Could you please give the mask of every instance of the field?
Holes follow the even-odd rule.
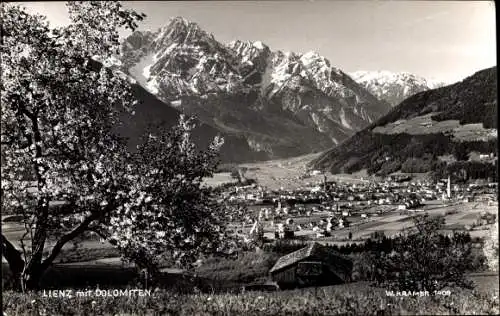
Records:
[[[256,179],[259,184],[271,190],[276,190],[283,188],[290,190],[298,189],[306,187],[324,180],[323,174],[313,175],[307,174],[309,170],[308,163],[316,159],[321,155],[316,153],[287,159],[283,159],[260,162],[253,163],[241,164],[240,167],[247,169],[245,176],[249,178]],[[328,181],[335,181],[353,183],[367,182],[369,177],[364,169],[359,172],[351,174],[337,174],[325,173]]]
[[[465,231],[465,226],[471,226],[480,218],[480,214],[484,212],[495,214],[497,213],[497,204],[489,205],[485,202],[463,202],[452,204],[444,204],[440,201],[426,201],[423,206],[418,209],[422,212],[400,212],[393,207],[385,206],[377,206],[365,209],[363,212],[353,213],[348,219],[351,223],[351,227],[341,228],[337,228],[331,232],[332,236],[318,239],[315,238],[316,233],[312,229],[306,228],[308,223],[317,222],[330,216],[328,212],[320,212],[314,213],[309,217],[290,217],[294,220],[294,225],[301,225],[303,228],[299,231],[294,232],[296,236],[304,237],[325,244],[336,244],[341,245],[346,243],[349,233],[352,233],[352,242],[361,242],[369,238],[372,233],[377,232],[383,232],[387,236],[393,236],[398,234],[404,229],[412,226],[412,216],[426,212],[431,216],[444,215],[446,222],[444,233],[451,233],[453,229]],[[469,232],[472,237],[482,237],[489,233],[489,229],[491,225],[485,225]],[[274,239],[274,228],[271,221],[263,221],[265,236],[270,239]],[[243,227],[243,231],[248,233],[253,225],[247,224],[243,226],[239,225],[234,227],[241,228]],[[249,208],[255,213],[259,210],[259,206]],[[384,213],[375,215],[378,209],[385,209]],[[368,218],[362,219],[360,213],[368,214]]]
[[[368,175],[367,170],[365,169],[349,174],[338,173],[334,174],[327,172],[316,175],[310,174],[311,168],[307,165],[321,155],[316,153],[287,159],[281,159],[251,163],[245,163],[232,166],[234,170],[241,169],[245,169],[244,177],[257,180],[257,183],[268,190],[277,190],[281,189],[292,190],[310,187],[317,183],[324,181],[324,175],[328,181],[336,181],[342,183],[359,183],[382,180],[382,178],[372,175]],[[204,179],[205,184],[211,186],[216,186],[228,183],[234,183],[237,181],[231,177],[229,172],[216,172],[213,177]],[[412,173],[411,175],[415,181],[427,179],[428,173]]]
[[[413,135],[447,133],[452,134],[457,140],[464,141],[474,141],[478,140],[483,141],[487,141],[491,139],[496,139],[497,131],[496,129],[485,129],[481,123],[461,125],[459,120],[454,120],[434,121],[431,117],[437,114],[435,113],[429,113],[424,115],[414,117],[410,119],[405,119],[390,123],[383,126],[378,126],[372,130],[375,133],[390,134],[396,134],[405,133]]]
[[[233,183],[237,182],[237,180],[232,178],[230,172],[222,172],[218,173],[215,173],[213,177],[207,178],[204,179],[203,184],[207,186],[216,186],[227,183]]]
[[[351,222],[351,227],[333,229],[331,237],[315,238],[316,233],[308,227],[308,223],[315,222],[328,218],[329,214],[325,212],[314,213],[309,217],[292,217],[295,224],[303,227],[301,231],[296,231],[295,235],[326,244],[333,244],[342,245],[349,242],[362,242],[375,232],[383,232],[387,236],[393,236],[399,234],[402,230],[412,226],[411,218],[415,213],[401,213],[396,210],[388,211],[377,216],[371,216],[375,209],[381,209],[378,205],[362,212],[370,215],[365,220],[355,213],[347,219]],[[497,204],[489,205],[485,202],[456,203],[448,205],[438,201],[428,201],[420,208],[431,216],[444,215],[446,220],[445,233],[450,233],[453,229],[464,230],[466,226],[470,226],[478,220],[482,212],[497,214]],[[110,243],[89,239],[84,241],[76,248],[71,244],[66,245],[61,256],[56,262],[60,263],[83,262],[91,262],[95,260],[99,263],[114,264],[121,264],[116,251]],[[2,223],[2,229],[5,236],[16,243],[23,234],[23,226],[17,223]],[[489,225],[469,231],[472,237],[482,237],[489,234]],[[265,236],[270,239],[274,239],[274,228],[271,221],[263,221]],[[244,233],[248,233],[253,225],[249,224],[244,225],[233,223],[232,228],[237,229],[242,229]],[[250,207],[251,213],[257,213],[261,206]],[[352,240],[348,240],[348,234],[352,232]],[[6,259],[2,258],[3,263]]]

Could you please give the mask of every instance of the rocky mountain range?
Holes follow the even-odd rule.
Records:
[[[340,145],[329,150],[310,163],[311,168],[327,170],[334,172],[354,172],[365,169],[370,173],[387,174],[398,171],[411,173],[437,171],[462,170],[461,174],[475,175],[479,177],[496,177],[498,140],[497,105],[497,68],[493,67],[478,72],[460,82],[447,86],[415,94],[402,102],[387,114]]]
[[[166,104],[161,101],[141,86],[137,84],[132,84],[132,91],[135,97],[138,102],[134,109],[134,114],[123,113],[121,119],[121,123],[117,130],[120,135],[128,139],[128,146],[131,151],[136,151],[136,146],[140,144],[142,136],[149,133],[154,134],[163,127],[167,127],[174,126],[178,121],[182,113],[177,109]],[[265,153],[256,151],[251,148],[244,137],[228,133],[224,133],[213,127],[198,120],[194,121],[196,128],[192,131],[191,138],[199,148],[207,149],[214,137],[220,135],[224,137],[225,142],[221,149],[220,156],[221,161],[226,162],[236,162],[264,160],[268,158]]]
[[[288,157],[324,150],[345,140],[359,130],[367,126],[388,112],[391,107],[387,102],[379,100],[366,89],[319,54],[314,52],[300,54],[288,52],[273,51],[262,42],[235,41],[225,44],[219,42],[211,35],[194,23],[178,17],[171,19],[166,26],[155,32],[137,31],[124,40],[119,65],[122,71],[134,78],[135,82],[168,106],[189,115],[194,115],[204,124],[225,135],[245,140],[250,149],[266,159]],[[232,155],[240,160],[248,160],[241,156],[249,154],[242,152]]]
[[[445,85],[444,83],[435,81],[427,80],[424,78],[407,72],[395,73],[387,71],[358,71],[349,74],[358,83],[364,87],[371,93],[379,99],[387,102],[394,106],[398,105],[402,101],[415,94],[424,91],[441,87]]]
[[[174,107],[161,101],[154,95],[138,84],[136,80],[129,75],[120,70],[121,63],[118,59],[112,58],[107,60],[103,60],[99,58],[94,58],[89,61],[89,67],[94,71],[99,72],[103,66],[112,72],[123,79],[127,80],[130,84],[131,91],[136,102],[132,112],[126,111],[120,111],[120,118],[115,128],[115,132],[126,139],[129,152],[135,152],[143,140],[143,137],[149,134],[155,134],[176,125],[183,113]],[[195,118],[194,119],[195,128],[191,131],[191,138],[198,148],[203,149],[207,148],[216,136],[222,136],[225,141],[221,149],[219,157],[222,162],[240,162],[264,160],[268,158],[266,153],[253,150],[243,136],[223,132]]]

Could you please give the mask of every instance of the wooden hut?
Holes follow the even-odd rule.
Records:
[[[321,286],[337,284],[348,282],[351,280],[351,275],[353,266],[352,261],[339,253],[317,243],[312,243],[306,247],[284,256],[279,259],[270,271],[272,279],[277,282],[280,288],[289,288],[313,286]]]

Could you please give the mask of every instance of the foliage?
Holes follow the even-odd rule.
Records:
[[[281,256],[285,255],[303,248],[309,245],[308,243],[304,241],[290,240],[275,240],[274,242],[265,244],[264,245],[263,247],[264,251],[275,253]]]
[[[480,178],[485,179],[489,178],[494,179],[498,179],[498,172],[497,163],[486,163],[475,161],[457,161],[446,166],[445,171],[447,174],[451,174],[455,178],[457,178],[463,181],[467,181],[469,179],[476,179]]]
[[[168,259],[182,266],[194,262],[200,252],[209,253],[222,252],[221,244],[226,238],[223,227],[226,218],[222,217],[224,205],[219,204],[211,193],[211,189],[202,187],[202,179],[213,174],[218,162],[217,158],[222,139],[216,139],[207,151],[199,151],[190,139],[190,132],[194,127],[191,121],[182,118],[177,126],[158,135],[148,135],[132,159],[133,163],[127,166],[133,170],[130,176],[131,186],[125,194],[127,201],[111,212],[110,221],[103,224],[108,230],[110,242],[114,244],[143,268],[153,269],[166,254]]]
[[[37,288],[41,277],[67,243],[77,241],[90,230],[108,239],[128,258],[134,261],[142,268],[155,272],[157,263],[165,256],[181,264],[190,263],[199,252],[225,251],[220,247],[224,234],[219,215],[223,206],[215,203],[210,190],[201,188],[201,178],[212,174],[218,162],[217,155],[223,140],[216,138],[207,151],[198,151],[190,138],[193,122],[181,118],[179,125],[146,138],[136,154],[127,153],[124,140],[115,134],[121,113],[133,113],[134,100],[128,79],[119,72],[103,66],[119,51],[118,28],[124,26],[133,30],[144,16],[124,8],[116,1],[74,2],[67,3],[71,22],[69,26],[50,29],[43,16],[27,14],[23,8],[9,4],[2,7],[2,70],[1,91],[2,211],[23,215],[26,231],[21,241],[22,254],[2,234],[2,245],[8,250],[3,253],[22,290]],[[54,206],[54,202],[62,202],[62,206]],[[53,246],[46,255],[49,242]]]
[[[499,235],[498,228],[498,218],[492,227],[490,227],[490,235],[486,238],[484,246],[484,255],[486,256],[489,269],[493,271],[498,271],[499,267],[499,254],[498,233]]]
[[[275,293],[249,292],[242,294],[177,294],[160,290],[152,292],[151,297],[83,297],[71,299],[71,305],[66,299],[45,297],[38,293],[22,294],[11,292],[4,293],[3,310],[8,315],[42,314],[51,315],[211,315],[217,314],[232,315],[397,315],[405,314],[420,315],[433,315],[456,314],[464,315],[477,314],[499,314],[498,293],[480,293],[453,287],[450,296],[398,297],[387,296],[383,289],[372,288],[363,282],[339,286],[274,292]]]
[[[199,267],[195,269],[195,273],[200,277],[229,282],[248,283],[266,279],[269,271],[278,259],[280,257],[276,253],[264,252],[254,253],[256,252],[241,252],[236,259],[229,259],[217,257],[213,257],[208,259]]]
[[[16,268],[15,274],[22,274],[23,285],[34,286],[42,272],[50,265],[65,243],[89,227],[94,220],[99,220],[116,202],[113,192],[123,185],[121,171],[119,167],[124,156],[120,140],[111,131],[121,112],[130,110],[133,102],[126,80],[105,69],[92,69],[92,57],[97,56],[105,60],[115,53],[119,44],[117,26],[122,25],[132,28],[143,16],[129,10],[124,10],[118,2],[72,2],[67,4],[72,23],[69,27],[50,29],[43,16],[27,14],[20,6],[8,5],[2,6],[2,31],[3,35],[1,95],[2,107],[1,121],[2,181],[2,208],[22,214],[25,218],[26,232],[25,237],[32,241],[31,254],[26,249],[22,239],[24,268],[11,256],[9,263]],[[42,253],[49,238],[56,238],[57,242],[49,256],[42,261]],[[70,206],[63,211],[50,208],[51,201],[66,200]],[[19,181],[19,174],[30,178],[34,181]],[[4,244],[8,242],[6,238],[2,238]]]
[[[378,172],[378,175],[382,176],[386,176],[399,170],[402,169],[402,165],[400,161],[398,160],[392,160],[391,162],[383,164]]]
[[[354,261],[353,279],[358,280],[374,280],[375,276],[374,258],[372,254],[381,253],[387,254],[392,252],[396,249],[396,245],[401,242],[401,236],[391,237],[385,236],[383,232],[376,231],[363,243],[350,243],[339,246],[334,244],[326,246],[336,252],[346,255]],[[263,249],[267,252],[270,252],[282,256],[305,247],[309,244],[302,241],[292,241],[280,240],[272,243],[265,244]],[[466,271],[474,272],[483,270],[485,258],[481,251],[471,251],[468,256]],[[471,238],[469,234],[465,233],[461,237],[463,241],[467,243],[468,247],[472,247],[472,244],[477,244],[482,242],[476,239]],[[439,234],[439,238],[446,245],[451,245],[453,239],[445,235]]]
[[[394,248],[389,252],[373,252],[372,257],[375,268],[375,278],[378,284],[383,284],[391,288],[402,290],[426,290],[430,291],[439,290],[447,286],[460,286],[467,287],[471,285],[464,277],[465,273],[472,265],[470,236],[462,233],[454,233],[450,240],[444,237],[437,232],[444,227],[444,217],[431,218],[427,215],[420,215],[413,218],[415,226],[395,239]]]
[[[424,173],[429,171],[432,170],[433,163],[431,159],[430,159],[408,158],[401,166],[401,171],[405,173]]]
[[[490,163],[480,162],[468,162],[468,153],[475,151],[486,154],[496,153],[498,145],[497,139],[486,141],[468,141],[458,142],[450,135],[445,135],[441,133],[435,134],[412,135],[408,134],[380,134],[365,130],[358,133],[339,147],[333,149],[329,152],[334,158],[330,159],[326,156],[318,158],[318,164],[327,164],[333,173],[356,172],[366,168],[369,174],[378,174],[386,175],[399,169],[403,172],[446,172],[447,165],[438,159],[438,156],[453,154],[459,163],[464,163],[477,172],[471,172],[471,178],[477,178],[488,177],[496,174],[496,166]]]

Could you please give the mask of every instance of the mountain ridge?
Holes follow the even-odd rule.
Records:
[[[395,106],[409,97],[417,93],[444,86],[443,82],[434,81],[428,80],[420,76],[407,72],[400,72],[396,73],[384,70],[378,71],[358,71],[350,73],[350,76],[357,82],[363,86],[375,96],[380,99],[388,102],[393,106]]]
[[[169,106],[156,98],[155,96],[136,83],[131,83],[132,92],[138,103],[134,109],[134,114],[123,113],[120,119],[121,125],[117,128],[117,132],[123,137],[127,138],[127,144],[130,151],[135,151],[137,145],[141,143],[141,138],[146,132],[153,133],[158,132],[163,126],[174,126],[178,121],[182,113],[173,107]],[[191,133],[192,139],[199,148],[207,148],[215,136],[222,136],[225,140],[220,152],[220,158],[222,162],[248,162],[261,160],[265,160],[267,157],[261,153],[255,151],[250,147],[245,139],[220,130],[214,127],[194,119],[195,127]]]
[[[196,116],[204,123],[245,138],[250,146],[272,158],[287,157],[321,151],[341,142],[389,111],[391,105],[380,101],[341,70],[331,65],[330,61],[317,53],[311,52],[300,54],[272,51],[265,43],[236,40],[226,44],[218,43],[212,34],[207,33],[196,24],[178,16],[156,32],[135,32],[122,43],[121,69],[130,75],[142,86],[160,100],[175,107],[181,112]]]
[[[442,171],[460,163],[470,167],[474,153],[496,156],[497,146],[497,93],[496,66],[478,72],[455,84],[415,94],[402,102],[388,113],[341,144],[327,151],[310,163],[310,167],[335,172],[354,172],[365,168],[371,173],[385,174],[401,170],[417,172]],[[490,173],[496,170],[496,157],[488,168]],[[452,155],[452,163],[445,162],[443,157]]]

